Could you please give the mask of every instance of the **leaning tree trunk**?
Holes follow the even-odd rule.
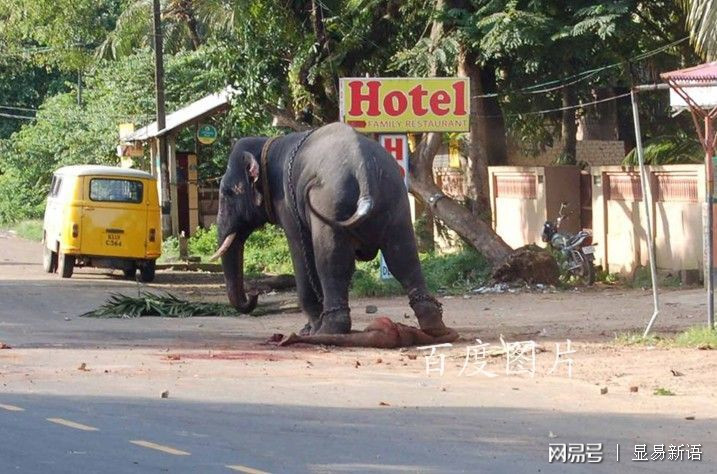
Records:
[[[409,191],[418,199],[432,208],[434,216],[442,221],[472,246],[481,252],[490,263],[495,266],[501,263],[512,251],[511,247],[506,244],[493,230],[490,225],[475,216],[464,206],[443,194],[434,181],[432,170],[433,161],[441,142],[441,135],[437,133],[427,133],[423,138],[412,157],[411,173],[409,183]]]
[[[493,230],[490,225],[473,215],[470,210],[459,203],[444,195],[435,183],[433,175],[433,162],[441,142],[441,134],[435,133],[429,133],[424,135],[416,150],[411,157],[409,191],[419,200],[430,207],[434,216],[442,221],[451,229],[472,246],[481,252],[494,267],[503,262],[512,250]],[[444,32],[443,20],[439,16],[433,21],[430,36],[433,46],[438,43]],[[444,0],[435,0],[435,11],[439,12],[454,6],[452,2]],[[435,76],[439,73],[435,59],[431,66],[431,75]]]

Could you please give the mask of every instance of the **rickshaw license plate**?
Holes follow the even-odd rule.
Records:
[[[594,246],[584,246],[586,247],[582,247],[582,249],[583,253],[587,255],[594,254],[595,248]]]
[[[122,247],[122,241],[121,237],[122,237],[120,232],[112,232],[108,231],[106,235],[106,240],[105,244],[110,247]]]

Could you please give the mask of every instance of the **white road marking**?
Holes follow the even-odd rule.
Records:
[[[99,429],[94,427],[75,422],[68,420],[60,418],[47,418],[47,421],[75,429],[85,431],[99,431]]]
[[[0,409],[3,409],[9,411],[19,412],[26,411],[22,408],[17,406],[5,404],[0,404]]]
[[[181,456],[187,456],[191,453],[177,449],[167,446],[154,443],[144,440],[130,440],[130,443],[143,447],[150,449],[152,449],[174,455]]]
[[[268,472],[256,469],[241,465],[227,465],[226,467],[229,469],[247,474],[269,474]]]

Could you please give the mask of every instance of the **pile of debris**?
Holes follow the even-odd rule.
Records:
[[[501,282],[472,289],[470,293],[477,294],[494,294],[511,293],[511,294],[527,292],[528,293],[556,293],[557,289],[555,285],[548,285],[540,283],[534,284],[533,285],[523,282],[513,282],[509,283]]]
[[[520,248],[513,252],[493,273],[492,278],[495,283],[525,282],[530,285],[540,284],[545,285],[559,285],[560,269],[557,262],[551,253],[535,245],[529,245]]]

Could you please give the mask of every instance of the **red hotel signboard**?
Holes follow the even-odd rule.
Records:
[[[409,159],[408,137],[405,134],[401,135],[397,134],[391,135],[382,135],[379,136],[379,142],[396,160],[400,167],[401,173],[407,189],[408,187]]]
[[[340,78],[340,120],[354,127],[361,132],[374,133],[401,132],[465,132],[469,130],[470,99],[469,82],[467,78]]]

